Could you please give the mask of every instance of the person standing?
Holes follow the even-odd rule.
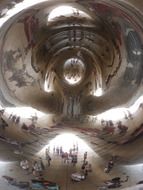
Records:
[[[27,174],[29,174],[29,164],[28,160],[24,159],[26,160],[22,160],[20,163],[21,168],[26,171]]]
[[[41,175],[42,173],[42,169],[37,161],[34,161],[33,165],[32,166],[32,172],[35,177],[37,177]]]
[[[50,166],[51,158],[48,152],[46,152],[46,159],[48,163],[48,166]]]
[[[84,156],[83,162],[85,163],[85,162],[87,158],[87,151],[86,153],[85,151]]]
[[[42,158],[40,156],[38,163],[41,169],[44,170],[45,168]]]
[[[77,163],[77,155],[75,154],[72,155],[72,161],[74,167]]]

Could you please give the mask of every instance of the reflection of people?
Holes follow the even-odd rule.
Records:
[[[38,163],[37,161],[34,161],[32,168],[32,172],[34,176],[39,176],[42,171],[42,169]]]
[[[29,169],[29,164],[28,160],[22,160],[20,163],[20,165],[22,169],[27,171],[28,173]]]
[[[84,158],[83,162],[85,162],[87,158],[87,152],[84,153]]]
[[[114,165],[114,164],[113,160],[110,160],[104,170],[105,173],[109,173],[113,167]]]
[[[28,127],[24,122],[21,127],[23,130],[28,130]]]
[[[142,102],[139,106],[140,107],[138,108],[143,110],[143,104]]]
[[[75,154],[73,155],[72,156],[72,160],[73,166],[75,166],[77,162],[77,155]]]
[[[92,172],[92,165],[89,163],[86,167],[88,171],[88,172]]]
[[[49,150],[47,148],[45,152],[46,159],[48,163],[48,166],[50,166],[51,158],[49,154]]]
[[[40,166],[40,169],[41,167],[43,171],[45,168],[42,158],[40,157],[38,162]]]
[[[84,172],[85,178],[87,177],[89,172],[92,172],[92,168],[91,164],[87,162],[86,166],[85,164]]]
[[[121,134],[121,135],[126,133],[128,129],[128,127],[124,125],[123,126],[121,121],[120,120],[117,124],[117,126],[120,132],[118,133]]]
[[[45,151],[46,151],[47,154],[51,153],[50,152],[50,146],[48,146]]]

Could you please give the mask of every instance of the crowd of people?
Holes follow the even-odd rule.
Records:
[[[29,121],[24,122],[22,121],[20,116],[16,114],[10,113],[12,114],[10,114],[8,119],[11,121],[12,121],[13,124],[20,125],[23,132],[28,132],[32,134],[32,133],[41,134],[40,132],[41,131],[37,129],[39,128],[36,128],[36,124],[38,119],[38,116],[37,115],[31,116],[32,117],[27,120],[30,120],[30,124]]]
[[[68,164],[72,164],[73,167],[75,167],[78,162],[78,160],[81,160],[81,153],[79,153],[79,149],[78,145],[73,144],[73,147],[69,148],[69,151],[64,151],[64,148],[61,146],[53,147],[53,155],[58,156],[60,156],[63,162],[63,163]],[[86,150],[83,155],[82,161],[81,164],[80,171],[76,171],[78,174],[85,177],[83,178],[86,179],[86,176],[87,178],[89,172],[92,172],[92,166],[90,162],[89,164],[88,158],[88,154]],[[46,148],[46,155],[48,155],[47,159],[48,158],[49,160],[49,149],[47,150]],[[74,179],[71,176],[72,179],[76,181],[77,179],[76,177],[76,180],[74,176]],[[73,175],[74,174],[70,175],[73,176]],[[76,170],[76,168],[74,169]]]
[[[34,158],[37,160],[31,161],[30,161],[26,159],[21,161],[20,163],[20,167],[25,171],[26,171],[26,174],[31,174],[39,179],[43,177],[43,174],[46,168],[51,166],[51,162],[53,161],[53,157],[59,158],[60,157],[62,161],[62,163],[67,164],[69,164],[74,167],[75,170],[77,170],[76,164],[78,163],[81,164],[80,169],[79,171],[76,171],[76,175],[80,173],[83,178],[81,179],[86,179],[92,170],[92,166],[88,159],[88,154],[86,150],[84,153],[82,159],[82,163],[78,161],[81,160],[81,153],[79,152],[79,148],[77,144],[73,144],[73,146],[67,151],[64,150],[64,147],[60,146],[61,145],[55,146],[53,148],[53,154],[51,154],[50,149],[50,147],[47,148],[46,147],[44,159],[43,157],[38,158]],[[113,169],[114,165],[115,164],[113,159],[110,159],[107,163],[104,170],[105,173],[108,173]],[[21,120],[20,117],[14,114],[10,114],[9,117],[9,118],[13,123],[18,124],[22,121]],[[1,140],[6,141],[14,145],[22,147],[23,145],[24,144],[17,142],[19,141],[13,141],[5,137],[6,138],[2,138],[0,135]],[[7,125],[8,125],[7,120],[4,119],[4,110],[0,110],[1,121],[1,125],[5,125],[4,129]],[[29,129],[29,125],[23,123],[22,126],[24,126],[24,124],[29,131],[30,128],[34,128],[31,126]],[[118,123],[118,125],[122,125],[122,123]],[[112,125],[112,122],[109,122],[110,125]],[[74,175],[74,180],[75,178],[75,173]],[[23,127],[22,127],[23,129],[25,128]],[[17,121],[18,119],[18,123]],[[80,155],[80,159],[79,157]]]
[[[53,147],[53,154],[59,156],[60,156],[63,161],[63,163],[68,163],[66,164],[71,163],[72,163],[74,167],[77,163],[78,159],[78,145],[75,146],[75,144],[73,147],[68,150],[70,151],[64,151],[63,147],[61,146]]]
[[[24,159],[20,161],[20,167],[25,171],[27,175],[31,174],[32,175],[38,179],[41,179],[43,176],[45,170],[49,171],[48,170],[48,166],[49,168],[51,166],[51,162],[56,159],[59,160],[59,156],[61,159],[63,164],[71,165],[73,166],[75,171],[81,175],[85,177],[83,178],[86,179],[89,173],[92,172],[92,167],[88,160],[88,155],[87,150],[85,153],[84,151],[83,158],[80,152],[79,154],[78,145],[73,145],[73,147],[68,150],[70,151],[64,151],[64,148],[61,146],[54,146],[53,148],[53,152],[50,152],[50,147],[46,148],[45,150],[45,154],[38,158],[36,158],[32,161],[28,161],[27,159]],[[79,171],[77,171],[77,169],[76,164],[78,163],[78,159],[81,161],[79,162],[81,166]],[[72,178],[73,173],[72,175],[71,173],[71,179],[74,181]],[[81,158],[78,158],[79,157]]]
[[[17,114],[12,115],[14,114],[10,114],[9,117],[9,118],[13,123],[18,124],[20,123],[20,116],[15,115]]]
[[[121,122],[123,121],[118,121],[117,123],[113,123],[113,121],[112,120],[106,121],[102,119],[101,121],[101,125],[103,126],[102,132],[105,134],[112,134],[112,136],[115,132],[116,130],[118,134],[121,135],[125,135],[127,133],[128,129],[128,127]]]

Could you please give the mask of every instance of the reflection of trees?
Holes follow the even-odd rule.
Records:
[[[34,81],[33,77],[29,75],[26,71],[26,65],[23,65],[23,68],[18,70],[14,70],[12,73],[12,75],[9,79],[10,82],[15,81],[16,81],[16,85],[17,87],[21,87],[29,85],[31,85]],[[31,80],[28,80],[29,79]]]
[[[15,68],[15,63],[22,57],[22,53],[19,48],[16,50],[12,50],[12,49],[8,51],[5,51],[4,54],[4,67],[5,71],[14,70]]]
[[[19,60],[23,58],[23,54],[21,50],[19,48],[15,50],[10,49],[12,50],[6,51],[4,53],[4,60],[3,65],[5,73],[7,71],[12,73],[12,75],[13,76],[9,77],[9,81],[11,82],[16,81],[16,86],[19,87],[30,85],[35,81],[33,77],[26,71],[26,64],[19,65]],[[22,66],[22,68],[19,68],[20,65],[20,67]]]

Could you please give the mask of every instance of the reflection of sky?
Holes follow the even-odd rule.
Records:
[[[28,118],[32,116],[38,116],[38,118],[44,116],[45,114],[30,107],[23,107],[11,108],[7,107],[6,109],[6,113],[16,115],[21,117],[22,118]]]
[[[102,96],[103,92],[102,88],[97,88],[95,92],[94,91],[93,95],[98,97]]]
[[[143,96],[142,96],[140,97],[139,97],[135,103],[131,106],[129,108],[123,107],[119,108],[111,109],[97,116],[97,117],[99,120],[103,119],[107,120],[111,120],[115,121],[125,118],[125,113],[128,114],[127,111],[130,111],[131,114],[134,114],[138,111],[139,107],[140,104],[143,103]]]
[[[75,8],[68,6],[60,6],[56,8],[52,11],[51,12],[48,18],[48,21],[50,21],[57,17],[64,15],[62,16],[68,16],[69,14],[69,16],[74,13],[77,13],[77,10],[78,12],[80,15],[80,16],[84,16],[89,17],[87,14],[82,11],[75,9],[77,8]]]
[[[110,110],[103,113],[97,116],[97,117],[100,121],[102,119],[115,121],[118,120],[123,119],[125,116],[124,112],[126,111],[126,108],[117,108],[115,109],[110,109]]]

